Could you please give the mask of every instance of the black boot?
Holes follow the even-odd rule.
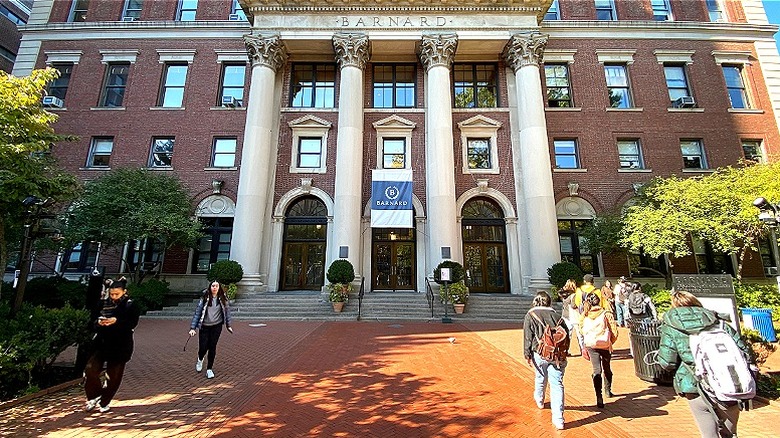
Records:
[[[615,396],[614,395],[611,389],[612,385],[612,377],[613,377],[612,373],[605,373],[604,378],[605,376],[605,392],[607,396],[611,398]]]
[[[602,408],[604,407],[602,392],[602,378],[600,373],[596,375],[592,376],[593,384],[596,395],[596,401],[597,407]]]

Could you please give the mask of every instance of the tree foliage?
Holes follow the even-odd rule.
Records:
[[[40,103],[47,83],[56,78],[59,73],[53,69],[48,68],[44,70],[34,70],[30,76],[19,78],[0,72],[0,209],[3,213],[0,217],[0,266],[5,267],[8,259],[8,243],[20,239],[25,210],[22,201],[28,196],[36,196],[42,199],[51,198],[60,205],[76,196],[80,185],[76,177],[60,169],[48,152],[54,143],[75,139],[74,137],[56,134],[52,126],[57,119],[56,115],[45,111]]]

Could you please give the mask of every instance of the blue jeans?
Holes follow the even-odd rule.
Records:
[[[564,398],[564,391],[563,378],[567,364],[566,361],[561,362],[558,367],[544,360],[536,353],[534,353],[535,384],[534,395],[535,401],[543,403],[545,392],[545,388],[549,380],[550,392],[550,403],[553,423],[563,424]]]
[[[615,303],[616,307],[616,314],[617,324],[620,326],[625,326],[627,317],[626,319],[627,314],[626,309],[626,305],[622,303],[616,303],[618,302]]]

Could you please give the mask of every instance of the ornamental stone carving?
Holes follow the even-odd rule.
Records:
[[[368,37],[364,34],[339,33],[334,35],[332,39],[337,61],[342,69],[349,66],[356,67],[363,70],[369,58],[369,44]]]
[[[244,41],[249,58],[254,66],[257,64],[266,66],[276,71],[285,64],[287,56],[286,51],[282,42],[278,35],[265,35],[257,33],[244,35]]]
[[[453,61],[458,42],[457,35],[453,34],[431,34],[429,35],[423,35],[420,47],[420,59],[426,70],[430,70],[433,66],[443,66],[449,69]]]
[[[549,37],[537,31],[525,31],[513,35],[510,39],[505,49],[504,54],[507,63],[516,71],[525,66],[532,65],[538,66],[542,63],[544,51]]]

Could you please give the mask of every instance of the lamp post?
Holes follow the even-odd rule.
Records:
[[[20,308],[23,302],[24,294],[31,264],[31,256],[34,240],[38,237],[45,235],[57,233],[51,226],[45,227],[41,227],[42,219],[54,219],[53,215],[45,213],[43,209],[51,205],[53,202],[52,198],[41,199],[35,196],[28,196],[21,202],[26,209],[25,218],[24,232],[20,258],[20,266],[19,277],[16,286],[16,294],[12,313],[15,315]]]
[[[776,267],[780,267],[780,249],[778,249],[776,232],[780,226],[780,204],[772,204],[762,197],[754,199],[753,205],[758,208],[760,212],[758,216],[759,220],[770,228],[771,238],[776,244],[772,246],[772,250],[773,260]],[[780,287],[780,277],[778,277],[778,287]]]

